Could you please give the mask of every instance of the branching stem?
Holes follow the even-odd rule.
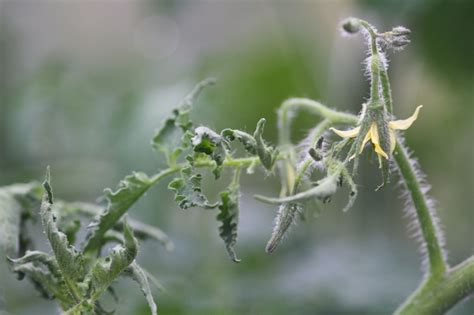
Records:
[[[416,176],[415,171],[410,161],[405,147],[399,141],[393,154],[394,158],[405,182],[414,206],[424,242],[426,243],[429,260],[429,275],[415,292],[409,296],[396,312],[397,315],[431,315],[442,314],[458,303],[463,299],[474,292],[474,255],[454,268],[449,268],[442,253],[441,243],[437,235],[433,217],[429,210],[427,200],[421,189],[421,184]],[[332,124],[344,124],[353,125],[357,124],[358,118],[354,115],[334,111],[317,102],[302,98],[293,98],[283,103],[280,113],[281,121],[287,129],[282,131],[284,135],[280,137],[290,139],[289,123],[287,119],[288,109],[306,109],[326,119]]]

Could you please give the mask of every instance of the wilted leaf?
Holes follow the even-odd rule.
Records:
[[[110,229],[115,226],[120,219],[127,211],[150,187],[153,183],[147,175],[143,173],[133,173],[120,182],[117,190],[113,192],[110,188],[105,190],[105,195],[108,200],[108,204],[105,210],[89,227],[91,229],[87,238],[85,249],[86,252],[90,252],[99,249],[102,244],[104,234]]]
[[[176,178],[169,183],[168,188],[175,192],[175,200],[180,208],[185,209],[192,207],[199,207],[207,209],[211,209],[216,207],[218,203],[211,204],[204,195],[201,188],[202,175],[198,173],[193,172],[194,170],[192,166],[186,166],[181,171],[181,177]]]

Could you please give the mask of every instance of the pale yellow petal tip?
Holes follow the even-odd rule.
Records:
[[[395,130],[405,130],[409,128],[418,117],[419,112],[423,105],[419,105],[415,110],[415,111],[412,116],[406,119],[402,120],[397,120],[389,122],[389,127]]]
[[[344,130],[339,130],[335,128],[332,127],[329,129],[341,137],[346,138],[352,138],[357,136],[359,132],[360,128],[361,127],[352,128],[354,129]]]

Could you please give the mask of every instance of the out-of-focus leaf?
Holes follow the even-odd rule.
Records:
[[[0,189],[0,250],[3,250],[9,257],[17,257],[20,253],[21,225],[22,216],[28,211],[28,198],[36,198],[33,196],[39,188],[40,184],[36,182],[25,184],[19,184],[2,187]]]
[[[18,266],[24,264],[30,263],[31,262],[35,264],[41,264],[45,266],[50,273],[58,279],[63,278],[60,272],[59,267],[55,259],[51,256],[43,252],[39,251],[27,251],[25,255],[21,257],[16,259],[8,258],[8,261],[12,267]]]
[[[234,180],[231,184],[228,189],[220,193],[221,201],[219,208],[219,213],[216,219],[222,223],[219,228],[219,235],[224,241],[229,257],[235,262],[240,262],[235,252],[234,247],[237,241],[237,233],[239,218],[239,185],[238,180]],[[240,170],[236,168],[236,172],[240,172]],[[237,174],[235,178],[239,178]]]
[[[157,315],[157,307],[155,302],[153,296],[148,279],[146,272],[135,262],[134,262],[125,270],[124,275],[130,277],[139,284],[140,288],[144,295],[146,299],[150,309],[152,315]]]
[[[102,244],[104,234],[110,229],[115,226],[120,219],[126,212],[149,188],[153,184],[150,178],[145,173],[133,173],[120,182],[117,190],[106,189],[104,192],[108,202],[107,208],[95,220],[95,221],[89,225],[90,231],[88,235],[85,247],[85,252],[91,252],[100,248]]]
[[[199,207],[207,209],[212,209],[216,207],[218,203],[211,204],[204,195],[201,188],[202,174],[194,172],[194,168],[190,165],[191,166],[184,167],[181,171],[181,177],[176,178],[169,183],[168,188],[175,192],[175,200],[178,204],[181,209],[187,209],[191,207]]]
[[[212,130],[206,127],[201,126],[195,129],[193,138],[191,139],[194,151],[196,152],[205,154],[211,157],[211,158],[216,164],[213,170],[213,173],[216,179],[220,177],[221,169],[222,171],[222,165],[226,156],[228,148],[228,144],[226,140],[218,134]]]
[[[90,298],[94,301],[98,299],[101,295],[110,285],[134,260],[138,251],[138,244],[131,229],[124,219],[124,230],[123,237],[124,241],[123,245],[118,245],[114,247],[109,255],[96,261],[86,277],[85,282],[87,285]]]
[[[32,282],[43,297],[51,299],[56,297],[62,305],[68,307],[75,303],[74,301],[68,293],[68,289],[66,286],[58,265],[55,259],[51,256],[43,252],[37,251],[28,251],[23,257],[16,259],[9,258],[8,261],[13,272],[18,273],[20,279],[25,276]]]
[[[195,86],[194,88],[173,111],[171,117],[165,120],[162,126],[157,131],[152,141],[153,147],[157,150],[164,153],[167,159],[168,164],[174,164],[179,155],[189,146],[189,142],[192,135],[191,130],[193,125],[190,116],[193,104],[200,93],[206,86],[211,85],[215,83],[215,79],[210,78],[202,81]]]

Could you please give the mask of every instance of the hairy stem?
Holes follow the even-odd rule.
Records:
[[[387,111],[391,114],[393,114],[393,102],[391,92],[390,82],[388,77],[387,68],[386,70],[383,66],[380,72],[380,82],[381,80],[382,93]]]
[[[471,257],[455,267],[448,270],[444,277],[435,279],[431,278],[426,279],[420,286],[399,308],[395,313],[397,315],[439,315],[443,314],[474,291],[474,256]]]
[[[307,98],[289,98],[281,106],[278,113],[279,141],[279,145],[286,145],[291,143],[290,131],[291,111],[296,110],[304,109],[312,113],[323,117],[333,124],[339,123],[342,124],[353,124],[357,123],[357,118],[353,115],[333,110],[318,102]]]
[[[416,211],[417,218],[427,250],[429,263],[429,273],[430,277],[440,277],[446,272],[447,266],[441,245],[440,238],[437,231],[432,213],[430,211],[426,197],[422,190],[421,185],[417,177],[416,172],[408,156],[407,150],[398,140],[398,142],[393,155],[403,180],[409,192]]]

